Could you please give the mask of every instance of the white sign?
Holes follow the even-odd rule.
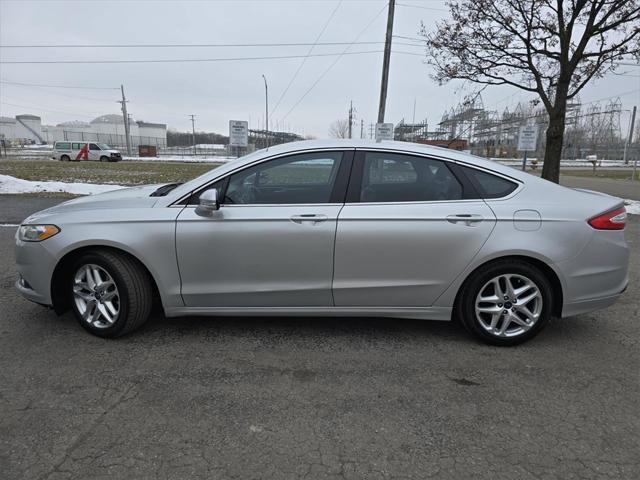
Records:
[[[393,123],[376,123],[375,135],[376,141],[379,142],[383,140],[394,140],[394,127]]]
[[[526,126],[520,127],[518,141],[518,145],[517,149],[520,151],[535,151],[537,146],[537,140],[538,130],[537,126],[533,125]]]
[[[229,120],[229,146],[248,147],[248,121]]]

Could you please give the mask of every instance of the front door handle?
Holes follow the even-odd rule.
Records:
[[[484,219],[483,215],[473,214],[457,214],[453,215],[446,216],[447,221],[453,224],[463,223],[467,226],[473,226],[483,221]]]
[[[298,215],[294,215],[290,217],[291,221],[298,224],[302,224],[308,222],[312,223],[314,225],[328,220],[328,216],[321,214],[302,214]]]

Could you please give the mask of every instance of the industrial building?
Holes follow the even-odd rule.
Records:
[[[91,141],[104,143],[117,148],[125,148],[126,142],[124,119],[121,115],[109,114],[100,116],[89,122],[77,121],[64,122],[54,126],[43,125],[39,116],[23,114],[14,118],[6,117],[0,117],[0,138],[4,138],[8,143],[19,144],[51,144],[56,141]],[[132,147],[136,148],[140,145],[150,145],[159,148],[166,147],[167,137],[166,133],[167,129],[166,124],[130,120],[130,135]]]

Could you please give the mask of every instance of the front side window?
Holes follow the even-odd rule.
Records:
[[[100,148],[97,144],[93,143],[91,143],[89,147],[89,149],[93,151],[100,150]]]
[[[380,152],[368,152],[365,156],[360,197],[360,202],[410,202],[458,200],[462,198],[463,192],[462,186],[444,162],[431,159],[399,154]]]
[[[339,152],[325,152],[319,153],[298,154],[262,163],[231,175],[222,203],[234,205],[261,204],[309,204],[330,203],[333,189],[343,154]]]

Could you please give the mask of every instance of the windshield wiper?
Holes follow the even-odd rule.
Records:
[[[181,185],[182,185],[181,181],[180,183],[170,183],[162,186],[157,189],[152,193],[149,195],[152,197],[160,197],[165,196],[177,187]]]

